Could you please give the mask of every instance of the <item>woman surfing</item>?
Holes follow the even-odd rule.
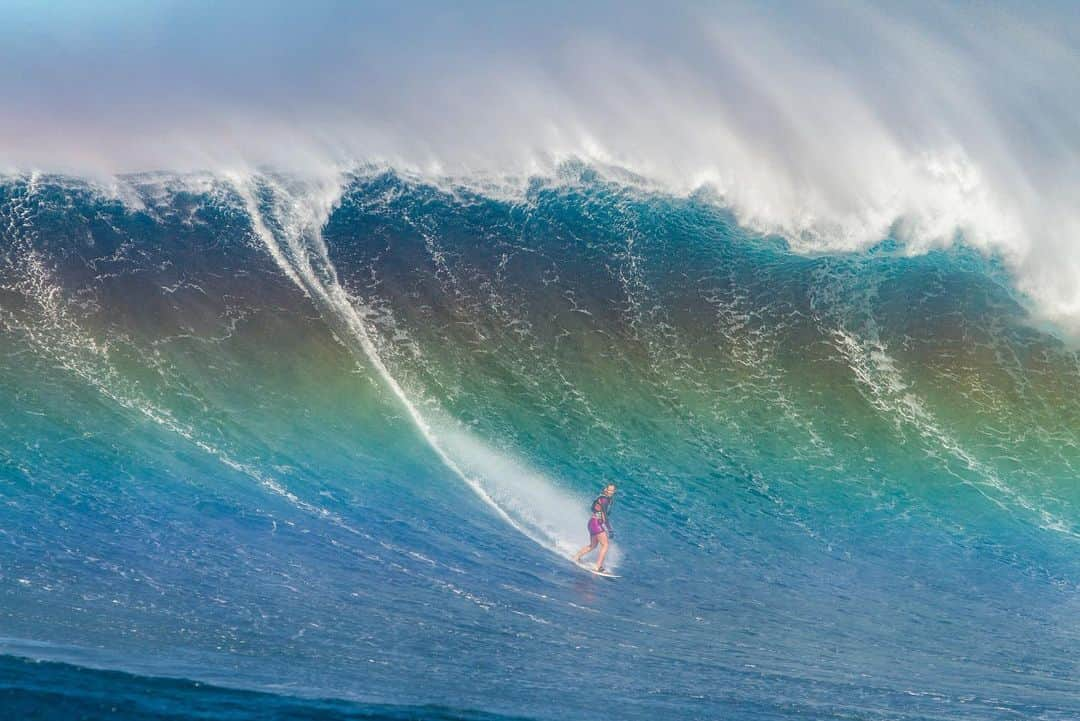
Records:
[[[617,489],[615,484],[608,484],[593,502],[591,508],[592,514],[587,526],[590,536],[590,543],[579,551],[573,559],[575,563],[580,563],[581,558],[589,553],[599,545],[600,549],[595,570],[599,573],[607,573],[603,564],[609,548],[609,538],[613,538],[614,534],[609,521],[609,512]]]

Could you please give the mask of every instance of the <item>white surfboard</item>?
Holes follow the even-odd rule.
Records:
[[[608,571],[600,571],[596,570],[595,566],[578,562],[574,562],[574,565],[594,575],[614,579],[621,578],[621,576],[611,573]]]

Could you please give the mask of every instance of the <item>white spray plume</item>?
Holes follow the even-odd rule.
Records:
[[[1025,5],[1022,13],[992,6],[779,4],[698,6],[470,4],[463,8],[426,4],[261,3],[256,13],[240,4],[140,3],[112,0],[87,11],[77,3],[10,2],[0,13],[0,170],[40,169],[85,175],[150,170],[219,170],[268,166],[311,176],[359,163],[385,163],[413,173],[456,177],[546,174],[567,157],[628,169],[677,194],[711,184],[747,225],[784,234],[799,250],[857,250],[896,229],[914,253],[962,238],[1006,259],[1039,314],[1080,332],[1080,52],[1080,14],[1067,4]]]

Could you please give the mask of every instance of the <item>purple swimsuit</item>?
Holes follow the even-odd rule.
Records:
[[[609,497],[601,495],[594,502],[592,506],[593,514],[588,523],[588,530],[591,536],[595,536],[601,533],[607,533],[605,525],[606,514],[610,501]]]

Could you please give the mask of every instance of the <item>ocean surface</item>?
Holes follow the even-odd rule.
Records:
[[[331,185],[283,175],[128,175],[107,185],[63,176],[21,175],[0,179],[0,705],[6,718],[613,719],[1063,720],[1080,718],[1080,359],[1075,344],[1033,321],[1006,263],[963,242],[914,253],[896,236],[848,253],[796,253],[786,240],[748,230],[710,193],[670,196],[636,180],[569,163],[554,177],[504,185],[425,180],[388,169],[357,170]],[[606,482],[620,485],[612,516],[616,581],[585,574],[566,558],[585,542],[589,502]]]

